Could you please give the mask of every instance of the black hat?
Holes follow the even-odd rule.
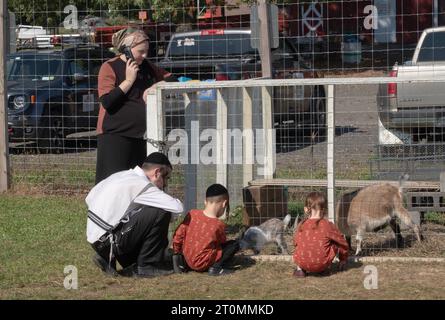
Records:
[[[159,152],[153,152],[145,158],[144,163],[156,164],[165,165],[172,169],[172,166],[170,162],[167,157],[163,154]]]
[[[219,184],[214,184],[210,186],[209,186],[206,192],[206,198],[222,195],[228,195],[228,191],[223,185]]]

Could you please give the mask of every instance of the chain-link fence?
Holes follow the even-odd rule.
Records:
[[[334,208],[343,194],[364,187],[367,181],[382,180],[398,181],[401,175],[409,174],[408,191],[430,194],[411,194],[405,205],[409,211],[419,211],[426,243],[416,244],[412,228],[406,231],[404,250],[396,251],[393,237],[386,230],[365,237],[363,248],[369,254],[375,249],[390,248],[391,254],[412,255],[443,255],[443,197],[439,182],[441,172],[445,170],[444,154],[443,63],[444,30],[440,29],[421,36],[425,29],[445,25],[445,6],[442,1],[296,1],[277,2],[277,10],[269,12],[270,21],[277,21],[271,32],[271,78],[284,81],[281,85],[249,86],[247,82],[263,81],[259,34],[251,25],[251,3],[232,1],[175,2],[82,1],[72,5],[67,1],[32,1],[29,6],[18,1],[8,1],[10,34],[7,61],[7,102],[9,147],[13,190],[28,193],[86,193],[95,183],[96,155],[96,128],[99,110],[98,75],[102,63],[120,54],[112,43],[112,34],[129,27],[143,30],[150,38],[149,60],[172,74],[178,82],[208,82],[210,87],[184,95],[182,90],[165,89],[156,102],[163,110],[156,119],[153,104],[148,103],[148,130],[162,127],[162,133],[153,141],[166,140],[171,158],[180,159],[195,156],[196,163],[177,162],[168,191],[191,204],[201,206],[204,188],[215,181],[223,182],[230,190],[240,224],[244,207],[244,223],[258,224],[272,217],[284,217],[288,212],[295,218],[303,214],[303,203],[308,191],[328,191],[328,146],[335,146],[333,161],[336,183],[332,191],[335,196]],[[285,83],[291,81],[324,78],[367,77],[371,76],[401,78],[407,82],[351,83],[336,86],[331,102],[334,107],[333,140],[328,142],[328,83]],[[220,129],[232,130],[230,160],[220,147],[224,146]],[[245,80],[245,84],[221,90],[211,87],[211,82]],[[199,142],[180,149],[181,139]],[[424,40],[425,50],[416,54],[416,45]],[[245,143],[253,143],[254,147],[246,154]],[[269,109],[270,118],[264,118],[265,102]],[[252,157],[253,163],[246,168],[245,157]],[[242,146],[235,144],[240,129]],[[212,159],[232,162],[226,166]],[[438,81],[414,82],[418,78]],[[247,112],[244,105],[251,105]]]

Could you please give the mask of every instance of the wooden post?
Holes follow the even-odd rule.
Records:
[[[444,171],[440,173],[440,192],[445,192],[445,171]]]
[[[217,117],[216,128],[217,134],[216,161],[217,175],[216,177],[217,183],[221,184],[227,187],[227,178],[228,168],[227,131],[228,113],[227,108],[227,104],[223,93],[225,89],[217,89]]]
[[[2,39],[0,42],[0,193],[8,190],[10,181],[9,162],[9,152],[7,124],[7,105],[6,82],[6,49],[9,44]],[[6,27],[7,16],[8,12],[7,7],[7,1],[2,1],[0,8],[0,34],[4,35],[9,33],[9,23]]]
[[[273,108],[272,95],[273,88],[264,86],[262,89],[262,110],[263,124],[264,164],[263,174],[265,179],[271,179],[274,177],[275,167],[275,140],[273,136],[273,125],[272,112]]]
[[[186,212],[198,206],[197,196],[198,180],[197,173],[198,175],[199,154],[200,148],[199,133],[199,124],[196,112],[196,106],[192,105],[196,102],[196,93],[183,93],[184,101],[184,106],[185,128],[188,135],[187,144],[187,155],[186,164],[184,165],[185,183],[185,195],[184,208]]]
[[[331,222],[335,222],[335,165],[334,150],[335,152],[334,143],[335,134],[334,101],[334,85],[328,85],[327,106],[327,186],[328,208],[328,217]]]
[[[261,37],[260,42],[260,52],[262,72],[262,78],[272,78],[272,72],[270,42],[269,17],[266,0],[259,0],[258,11],[258,15],[260,22]]]
[[[160,147],[159,142],[164,141],[163,135],[164,127],[164,118],[162,112],[162,91],[160,88],[156,88],[156,93],[149,93],[147,96],[147,110],[152,110],[149,112],[147,112],[146,122],[147,132],[146,130],[147,142],[147,156],[153,152],[157,152],[162,151]]]
[[[438,20],[438,10],[439,12],[438,4],[438,0],[433,0],[433,27],[438,27],[439,25]]]
[[[252,181],[254,176],[253,174],[254,162],[254,150],[253,127],[252,110],[253,106],[251,90],[245,87],[244,87],[242,92],[243,98],[243,138],[243,187],[247,187],[250,181]]]

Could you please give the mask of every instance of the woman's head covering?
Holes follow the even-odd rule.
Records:
[[[130,27],[129,28],[121,30],[113,34],[112,39],[112,44],[116,51],[121,52],[126,45],[132,48],[136,46],[145,41],[149,41],[149,38],[146,33],[141,30],[134,29]]]

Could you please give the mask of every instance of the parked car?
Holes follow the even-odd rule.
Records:
[[[172,34],[165,57],[158,65],[171,72],[177,77],[184,77],[195,80],[237,80],[257,78],[261,77],[261,60],[257,49],[251,47],[251,31],[247,29],[213,29]],[[275,128],[282,129],[310,129],[315,136],[319,138],[325,135],[326,118],[325,101],[325,90],[323,86],[284,86],[273,88],[274,107],[273,111],[274,123]],[[272,50],[272,66],[273,78],[277,79],[308,78],[320,77],[307,64],[290,41],[285,38],[280,38],[279,47]],[[284,131],[278,130],[278,135]]]
[[[51,42],[51,35],[48,34],[48,30],[44,29],[42,26],[24,25],[18,25],[16,29],[17,49],[36,48],[51,48],[54,46]]]
[[[380,144],[410,144],[414,143],[444,141],[445,135],[445,94],[443,82],[434,82],[432,83],[396,83],[380,84],[377,99],[380,123]],[[412,60],[408,61],[402,65],[394,65],[388,76],[400,79],[422,79],[445,78],[445,27],[438,27],[424,30],[415,49]],[[390,135],[386,134],[389,130]]]
[[[35,141],[40,149],[56,152],[63,152],[66,135],[75,133],[94,130],[96,126],[99,106],[97,95],[97,78],[101,63],[115,55],[97,46],[78,46],[56,50],[39,50],[21,51],[8,56],[7,69],[8,129],[10,142],[24,142]]]

